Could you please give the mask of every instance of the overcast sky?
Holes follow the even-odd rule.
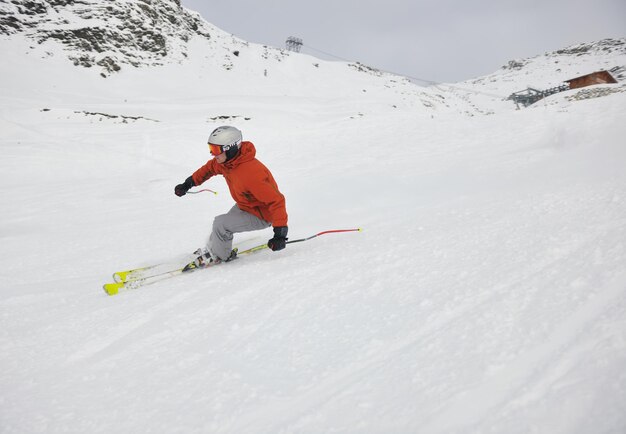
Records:
[[[512,59],[530,57],[578,43],[626,36],[626,0],[376,0],[290,0],[182,0],[182,5],[201,14],[208,22],[247,41],[282,48],[288,36],[300,37],[304,42],[303,53],[333,61],[317,50],[391,72],[436,82],[455,82],[488,74],[495,71]]]

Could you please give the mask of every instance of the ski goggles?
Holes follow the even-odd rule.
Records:
[[[215,145],[210,143],[208,145],[210,152],[213,156],[217,156],[223,153],[224,151],[223,146],[219,145]]]

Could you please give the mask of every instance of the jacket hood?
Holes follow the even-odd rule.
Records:
[[[245,141],[240,144],[239,152],[236,157],[231,160],[224,163],[224,166],[230,169],[234,168],[243,163],[250,161],[254,159],[256,155],[256,150],[252,142]]]

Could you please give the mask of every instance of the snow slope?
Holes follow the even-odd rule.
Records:
[[[57,45],[36,46],[19,34],[0,40],[0,49],[9,61],[0,65],[0,238],[1,284],[0,315],[0,433],[294,433],[470,433],[474,432],[609,433],[626,431],[626,203],[625,92],[585,100],[567,99],[576,91],[554,96],[524,111],[485,95],[467,97],[454,90],[413,88],[407,83],[395,87],[385,78],[324,61],[312,67],[312,57],[291,55],[264,75],[265,59],[252,56],[232,71],[215,69],[198,39],[191,39],[187,60],[153,68],[128,68],[105,79],[95,70],[74,67]],[[205,143],[209,130],[222,123],[237,125],[257,147],[259,159],[271,168],[287,200],[292,239],[329,229],[363,227],[363,233],[323,236],[276,253],[264,252],[218,267],[108,298],[100,288],[114,270],[171,259],[194,250],[204,242],[214,217],[233,205],[222,178],[203,185],[220,192],[175,198],[172,188],[209,158]],[[623,65],[624,54],[607,53],[601,61]],[[238,237],[260,243],[269,238],[269,231]]]

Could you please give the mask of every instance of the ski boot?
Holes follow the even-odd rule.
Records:
[[[233,249],[227,259],[223,261],[217,257],[213,258],[207,248],[199,248],[193,253],[198,257],[183,268],[183,272],[185,272],[216,265],[222,262],[229,262],[237,258],[237,249]]]

